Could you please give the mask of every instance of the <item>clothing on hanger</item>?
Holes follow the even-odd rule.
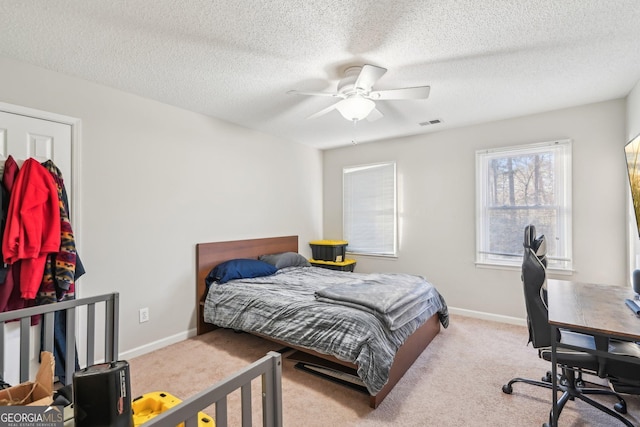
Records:
[[[0,166],[2,177],[0,204],[3,208],[0,214],[0,235],[3,239],[1,246],[4,263],[0,265],[0,311],[13,310],[30,306],[51,303],[75,298],[75,281],[86,272],[76,252],[74,235],[69,218],[69,204],[62,174],[52,161],[48,160],[41,164],[32,158],[25,161],[23,167],[19,167],[20,162],[9,156]],[[54,320],[54,357],[57,362],[55,375],[64,382],[64,367],[66,363],[66,312],[56,313]],[[39,316],[33,316],[31,324],[36,325],[39,320]],[[80,369],[76,350],[75,367]],[[43,235],[40,241],[35,231]],[[29,213],[28,217],[22,215],[23,211]],[[34,260],[28,255],[36,255]]]
[[[74,235],[69,218],[67,205],[65,201],[64,181],[61,172],[50,159],[41,165],[49,171],[54,180],[57,191],[61,234],[59,251],[56,253],[51,253],[47,258],[41,285],[38,294],[38,304],[48,303],[47,299],[55,298],[55,301],[60,301],[66,293],[74,294],[75,288],[75,282],[76,264],[77,256]]]
[[[61,238],[59,205],[57,189],[53,178],[47,169],[34,159],[30,158],[26,160],[17,175],[10,199],[6,225],[2,243],[2,251],[6,264],[12,264],[21,259],[20,286],[21,296],[25,299],[35,299],[42,279],[48,254],[59,252]]]
[[[12,264],[7,264],[4,260],[4,254],[0,270],[3,272],[0,288],[0,312],[22,309],[35,305],[35,300],[29,300],[22,298],[20,290],[20,273],[21,261],[17,260]],[[4,235],[6,220],[11,193],[19,170],[18,164],[10,154],[4,164],[1,186],[4,193],[8,196],[2,200],[2,216],[3,220],[0,223],[0,236]],[[33,316],[31,324],[33,325],[38,323],[38,316]]]

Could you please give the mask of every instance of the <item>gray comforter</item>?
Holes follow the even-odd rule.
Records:
[[[393,273],[381,274],[367,274],[366,278],[358,277],[351,282],[327,287],[316,292],[315,296],[318,301],[344,305],[368,311],[377,316],[392,331],[396,330],[418,316],[431,307],[434,296],[434,289],[423,277],[413,275]]]
[[[445,302],[433,286],[428,285],[429,291],[428,306],[418,315],[393,331],[372,312],[339,304],[328,303],[316,300],[315,293],[326,288],[351,284],[361,281],[365,282],[372,275],[335,271],[314,267],[290,267],[278,271],[275,275],[252,279],[233,280],[221,285],[213,283],[206,297],[204,316],[205,321],[219,326],[261,334],[325,354],[329,354],[358,366],[358,375],[373,396],[386,384],[395,354],[404,341],[433,314],[439,313],[441,323],[446,327],[448,323],[448,314]],[[382,280],[385,275],[375,275],[376,280]],[[389,279],[393,282],[394,276],[390,274]]]

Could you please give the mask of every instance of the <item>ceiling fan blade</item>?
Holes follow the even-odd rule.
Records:
[[[374,108],[369,114],[366,118],[369,122],[372,122],[377,120],[383,117],[384,116],[378,109]]]
[[[369,94],[368,98],[375,100],[395,100],[418,99],[424,99],[428,98],[430,91],[430,86],[422,86],[420,87],[404,88],[379,91],[374,91]]]
[[[289,94],[302,95],[317,96],[338,97],[342,97],[342,95],[337,93],[325,92],[312,92],[304,91],[290,90],[285,93]]]
[[[336,107],[341,101],[338,102],[333,104],[328,107],[313,114],[307,117],[307,119],[313,119],[321,116],[328,113],[333,110],[337,108]]]
[[[386,73],[387,69],[367,64],[364,64],[358,76],[354,85],[357,89],[358,88],[362,89],[367,92],[371,91],[372,88],[376,81],[378,80]]]

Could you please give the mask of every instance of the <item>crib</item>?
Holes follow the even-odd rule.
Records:
[[[18,331],[19,350],[18,369],[20,382],[29,381],[34,354],[39,354],[40,348],[34,349],[32,320],[32,316],[40,316],[41,339],[36,343],[42,350],[53,352],[54,346],[54,321],[56,312],[66,314],[66,359],[64,365],[64,384],[71,384],[75,367],[76,353],[81,353],[80,367],[118,360],[119,302],[119,294],[114,292],[107,294],[17,310],[0,314],[0,372],[5,372],[5,355],[9,349],[13,355],[14,350],[6,347],[6,332],[9,327]],[[282,365],[280,353],[270,351],[266,356],[219,382],[184,400],[179,404],[144,423],[144,427],[172,427],[184,422],[185,427],[198,427],[198,412],[215,403],[215,427],[227,427],[227,395],[239,389],[241,398],[242,427],[252,426],[251,383],[253,379],[261,377],[262,383],[262,426],[267,427],[282,427]],[[77,324],[87,325],[85,331],[78,331]],[[75,339],[78,333],[82,334],[81,340]]]

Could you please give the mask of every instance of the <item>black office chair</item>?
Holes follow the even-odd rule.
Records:
[[[548,320],[546,285],[546,244],[544,235],[536,237],[535,227],[530,225],[525,227],[524,244],[524,254],[521,277],[524,291],[530,342],[544,360],[551,361],[552,332]],[[583,373],[604,376],[598,357],[593,354],[557,347],[556,359],[561,371],[558,382],[558,390],[564,392],[558,402],[558,416],[568,400],[579,399],[618,419],[627,425],[633,427],[631,423],[619,414],[586,395],[613,395],[619,400],[614,406],[615,411],[626,414],[626,402],[618,393],[601,385],[587,382],[582,377]],[[559,342],[583,348],[596,349],[593,336],[562,330]],[[552,389],[551,372],[547,372],[546,376],[540,381],[522,378],[514,378],[501,388],[504,393],[509,394],[513,392],[513,383],[520,382]],[[585,387],[588,383],[596,387]]]
[[[632,394],[636,395],[640,394],[640,365],[637,364],[640,357],[640,344],[631,342],[623,342],[612,340],[608,345],[608,352],[613,354],[622,355],[623,359],[617,360],[606,359],[601,362],[599,375],[608,379],[611,386],[617,393]],[[634,358],[636,360],[632,362],[627,360]]]

